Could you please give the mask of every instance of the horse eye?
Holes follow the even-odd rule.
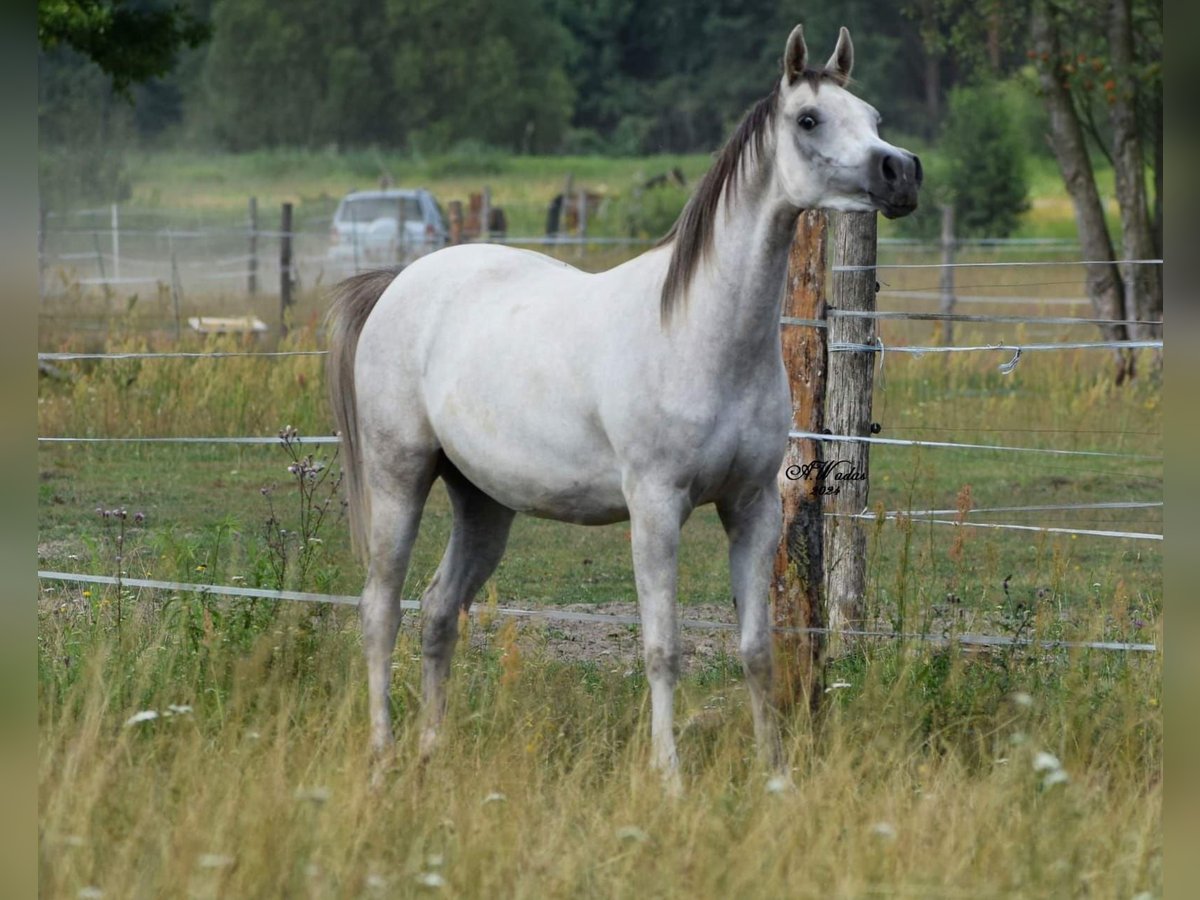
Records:
[[[798,119],[798,123],[801,128],[807,131],[810,131],[816,127],[818,123],[814,116],[809,114],[805,114]]]

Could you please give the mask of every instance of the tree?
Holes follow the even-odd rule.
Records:
[[[954,88],[948,95],[948,114],[938,143],[939,153],[932,157],[927,168],[928,197],[914,215],[900,221],[901,231],[927,238],[937,237],[941,222],[941,206],[948,204],[954,208],[956,237],[1006,237],[1016,230],[1022,213],[1028,208],[1029,181],[1026,169],[1026,148],[1019,119],[1006,84],[985,81],[978,85]]]
[[[147,3],[129,4],[124,0],[38,0],[38,40],[43,50],[52,50],[61,45],[68,46],[89,59],[111,78],[114,90],[125,94],[131,84],[143,82],[166,73],[173,67],[178,53],[184,47],[196,47],[208,38],[209,27],[180,5],[162,6]]]
[[[1115,255],[1084,134],[1089,134],[1112,162],[1116,178],[1123,251],[1128,259],[1152,259],[1162,246],[1148,213],[1142,131],[1147,128],[1156,147],[1161,145],[1161,7],[1152,2],[1138,5],[1138,20],[1149,39],[1141,40],[1142,58],[1135,54],[1134,9],[1131,0],[1110,0],[1102,11],[1088,4],[1035,0],[1031,18],[1033,47],[1030,52],[1037,65],[1042,95],[1049,114],[1051,145],[1073,203],[1084,258],[1098,261],[1086,269],[1087,290],[1100,317],[1116,320],[1160,321],[1162,316],[1161,272],[1155,265],[1130,266],[1125,279],[1114,262]],[[1115,324],[1102,326],[1106,339],[1117,340],[1161,334],[1161,326]],[[1135,374],[1132,354],[1115,352],[1115,377],[1118,383]],[[1093,112],[1098,92],[1109,111],[1110,149]],[[1161,157],[1155,159],[1156,209],[1161,210]]]

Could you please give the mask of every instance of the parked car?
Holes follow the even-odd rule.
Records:
[[[430,192],[423,189],[391,189],[350,193],[341,200],[333,217],[329,257],[339,263],[357,268],[383,264],[405,263],[445,245],[447,236],[446,219],[440,207]]]

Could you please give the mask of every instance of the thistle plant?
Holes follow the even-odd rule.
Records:
[[[338,453],[336,447],[328,461],[302,451],[303,445],[298,430],[289,425],[279,431],[280,443],[291,461],[286,470],[295,489],[296,516],[293,529],[286,527],[282,503],[278,509],[275,502],[279,485],[264,486],[259,491],[267,501],[268,515],[264,525],[263,537],[268,551],[268,561],[277,589],[284,589],[290,582],[300,589],[306,586],[314,563],[320,552],[323,542],[321,536],[330,512],[336,508],[338,521],[345,515],[346,501],[338,496],[343,475],[339,467],[335,469]]]
[[[95,511],[102,521],[106,538],[114,550],[115,563],[117,628],[119,632],[122,625],[123,582],[126,544],[126,524],[129,518],[129,513],[125,507],[109,509],[97,507]],[[138,511],[133,516],[134,524],[141,525],[145,520],[145,513]]]

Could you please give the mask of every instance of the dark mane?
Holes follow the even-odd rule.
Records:
[[[686,307],[688,289],[696,270],[711,249],[717,207],[723,192],[727,205],[736,194],[747,149],[751,149],[757,158],[761,159],[764,145],[775,117],[780,90],[778,81],[775,88],[748,110],[685,206],[677,220],[656,246],[673,245],[670,262],[661,293],[661,320],[664,326],[669,324],[676,312]],[[824,79],[836,80],[835,74],[822,70],[806,69],[800,76],[816,91]]]

